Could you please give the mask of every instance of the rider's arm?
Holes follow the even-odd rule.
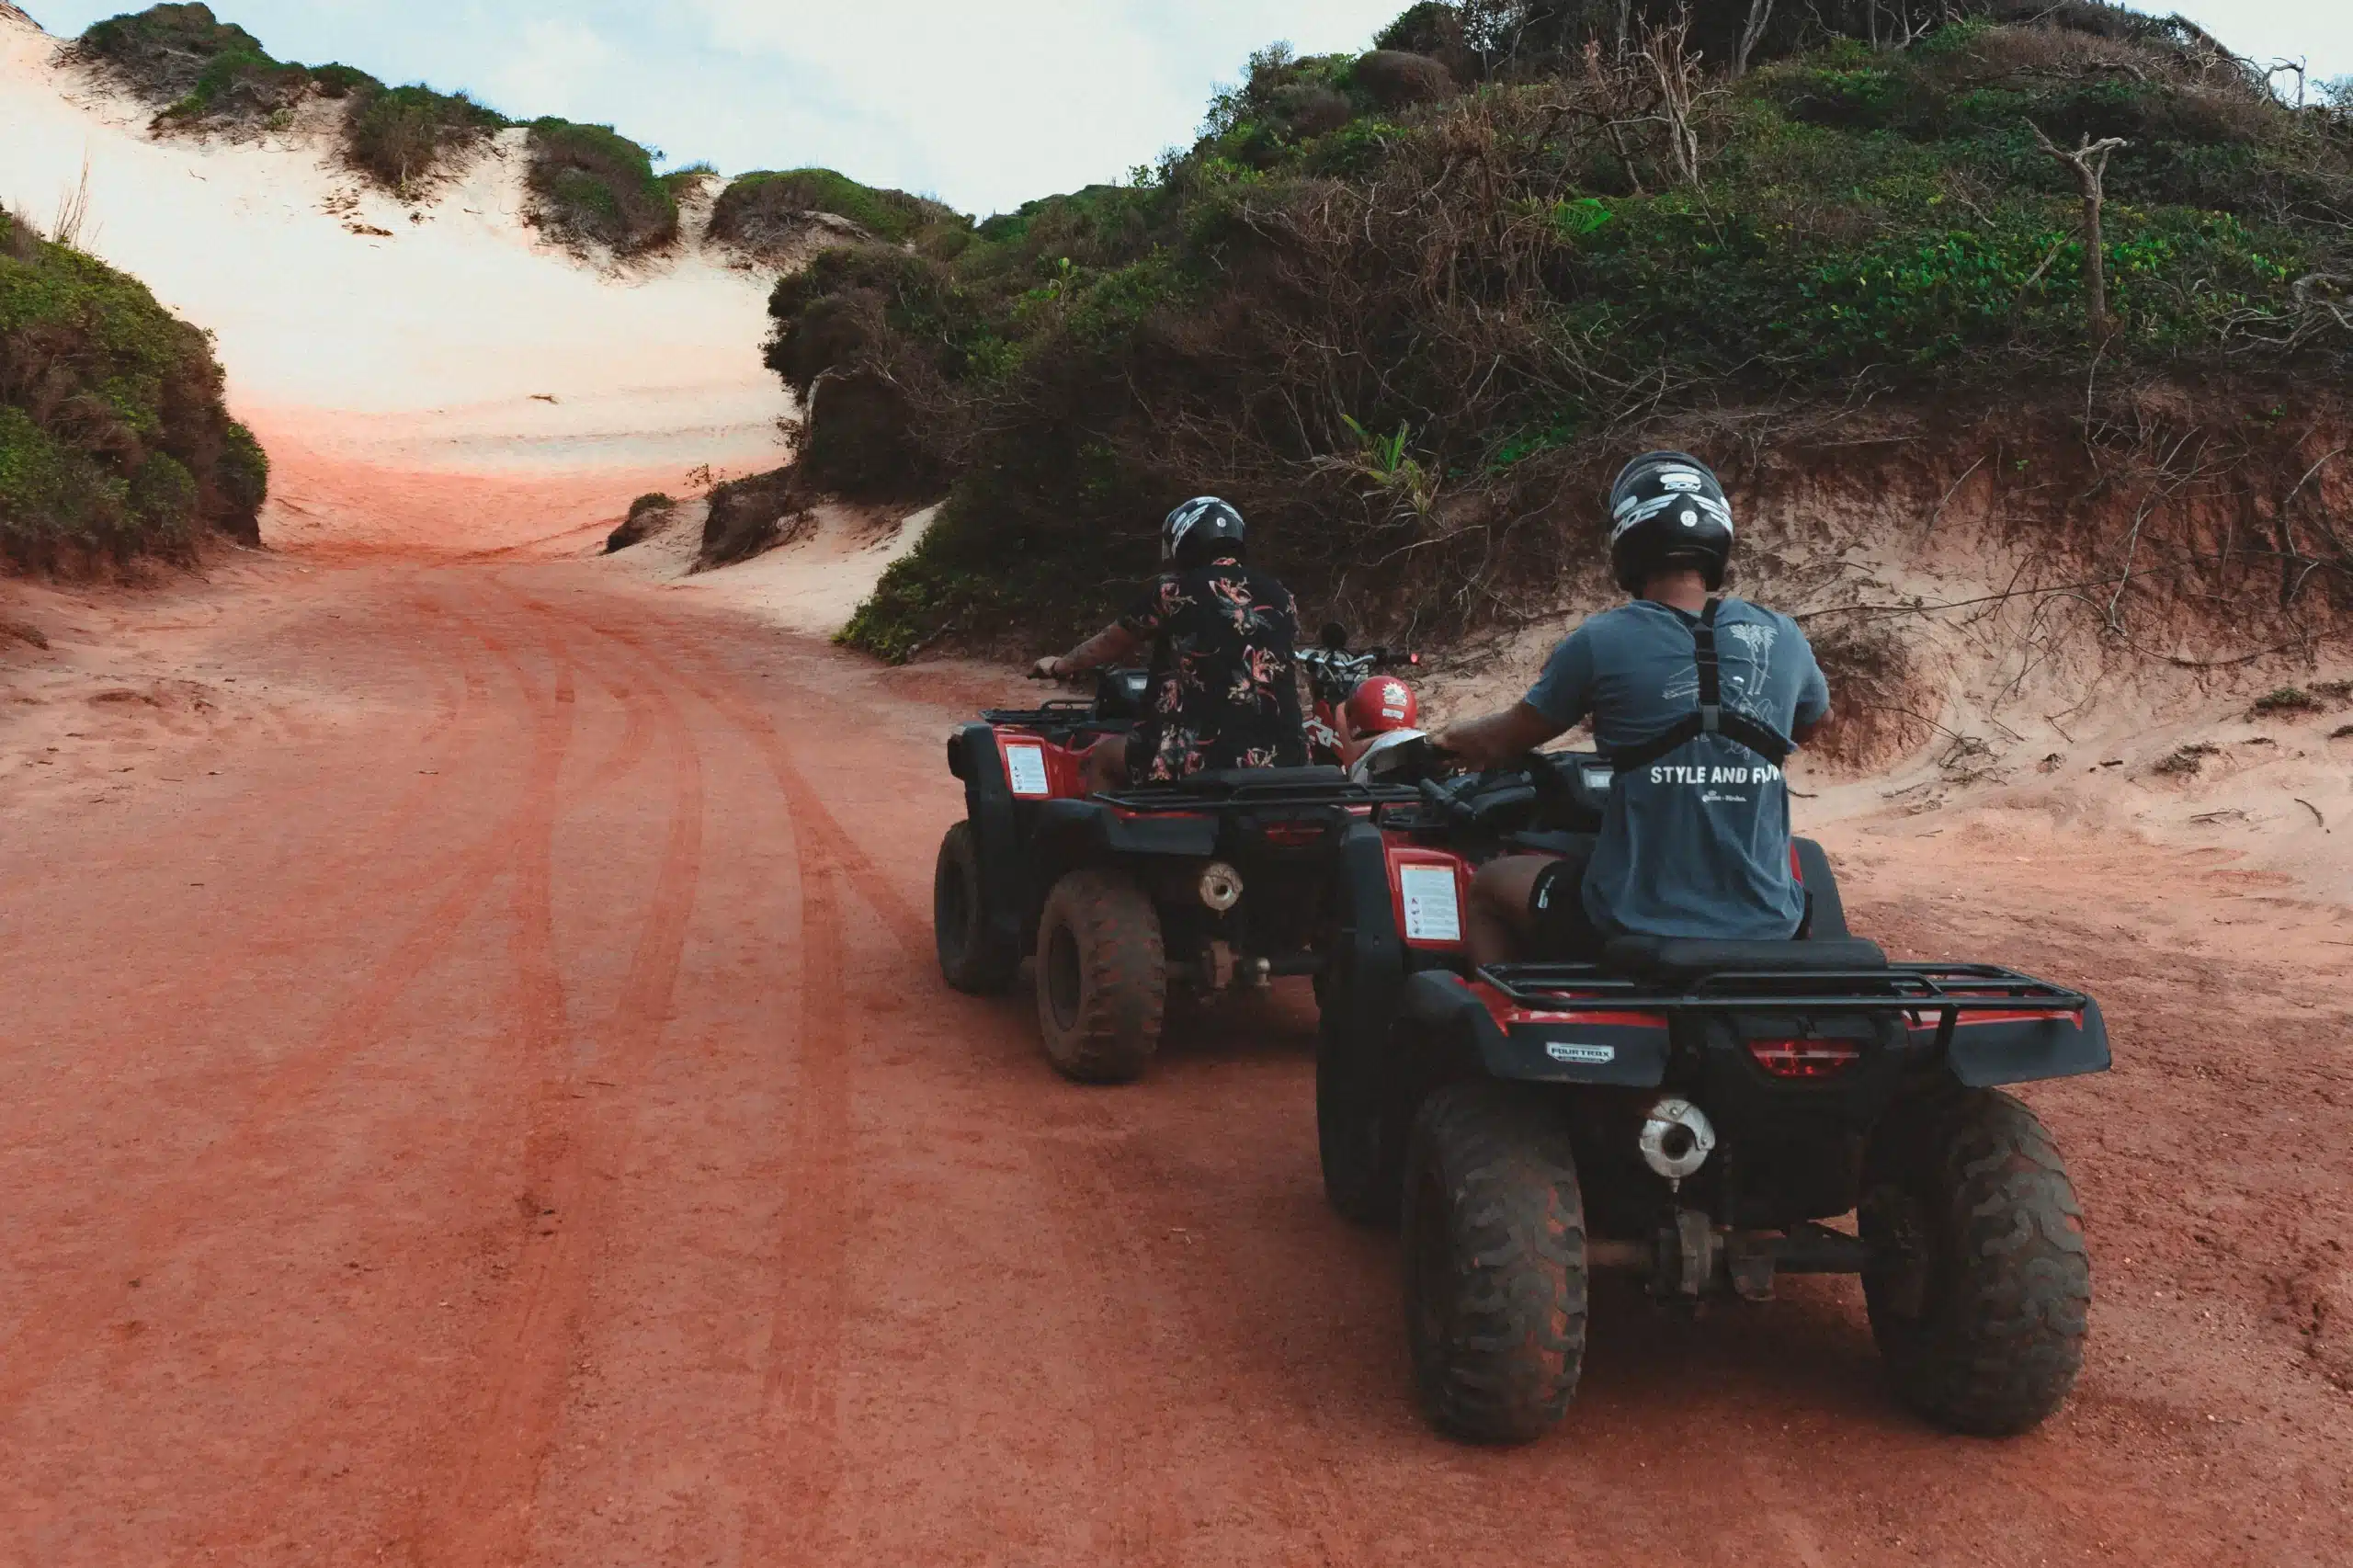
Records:
[[[1171,611],[1173,597],[1182,589],[1172,575],[1165,574],[1152,584],[1131,612],[1066,655],[1039,660],[1031,674],[1039,678],[1060,679],[1123,661],[1149,646],[1164,627]]]
[[[1563,733],[1571,726],[1561,724],[1525,700],[1508,710],[1453,724],[1437,736],[1437,744],[1475,767],[1492,767],[1509,763]]]
[[[1114,624],[1067,654],[1040,661],[1040,672],[1057,678],[1115,664],[1129,657],[1142,648],[1143,642],[1123,624]]]
[[[1512,710],[1454,725],[1436,737],[1438,745],[1481,768],[1506,765],[1569,731],[1592,710],[1594,660],[1590,639],[1581,627],[1555,650],[1535,687]]]

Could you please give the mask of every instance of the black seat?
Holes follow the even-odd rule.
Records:
[[[1610,941],[1604,952],[1605,968],[1630,976],[1681,986],[1725,971],[1758,971],[1797,974],[1886,969],[1887,956],[1876,943],[1856,938],[1802,941],[1722,941],[1626,936]]]
[[[1228,793],[1242,789],[1320,789],[1344,785],[1347,780],[1347,774],[1336,767],[1301,767],[1212,770],[1192,775],[1179,781],[1179,788],[1214,793]]]

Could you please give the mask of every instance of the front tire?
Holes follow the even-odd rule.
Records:
[[[1875,1134],[1866,1165],[1860,1233],[1873,1251],[1903,1261],[1865,1274],[1868,1313],[1894,1392],[1904,1403],[1934,1423],[1968,1435],[2002,1437],[2031,1430],[2063,1405],[2080,1372],[2087,1330],[2091,1275],[2079,1203],[2056,1145],[2032,1112],[2009,1095],[1980,1090],[1935,1109],[1892,1115]]]
[[[1406,1325],[1417,1392],[1427,1417],[1443,1433],[1476,1444],[1519,1444],[1536,1439],[1559,1423],[1575,1393],[1585,1346],[1587,1291],[1583,1206],[1567,1131],[1542,1103],[1522,1091],[1483,1079],[1446,1086],[1428,1098],[1415,1119],[1407,1163],[1404,1245]]]
[[[1157,1051],[1166,1013],[1167,974],[1161,924],[1154,905],[1133,879],[1114,870],[1092,868],[1072,872],[1056,884],[1047,900],[1040,926],[1036,961],[1036,986],[1040,1028],[1048,1056],[1059,1072],[1076,1082],[1121,1085],[1140,1078]]]
[[[977,836],[970,820],[951,825],[943,840],[936,865],[934,907],[936,949],[943,977],[953,989],[975,995],[1002,994],[1017,975],[1020,955],[1007,943],[993,938],[981,879]]]

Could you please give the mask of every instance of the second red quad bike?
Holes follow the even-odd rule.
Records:
[[[2082,1361],[2091,1283],[2080,1208],[2049,1132],[2005,1086],[2107,1070],[2111,1058],[2098,1006],[2086,994],[1990,964],[1897,962],[1847,931],[1835,879],[1820,847],[1801,839],[1793,851],[1810,908],[1800,939],[1773,943],[1620,939],[1598,962],[1528,962],[1475,970],[1464,954],[1461,906],[1476,865],[1502,852],[1566,848],[1598,829],[1612,775],[1600,757],[1553,753],[1479,778],[1422,778],[1417,801],[1350,825],[1339,846],[1342,925],[1333,946],[1317,1071],[1319,1140],[1326,1191],[1336,1210],[1363,1223],[1402,1224],[1406,1334],[1419,1401],[1437,1427],[1472,1442],[1526,1442],[1559,1423],[1574,1395],[1585,1352],[1588,1278],[1603,1269],[1637,1276],[1664,1301],[1770,1297],[1780,1275],[1856,1273],[1893,1392],[1927,1418],[1959,1432],[2001,1436],[2032,1428],[2064,1403]]]
[[[1323,975],[1339,918],[1334,903],[1340,844],[1380,807],[1414,801],[1414,789],[1357,784],[1335,766],[1207,773],[1174,785],[1141,785],[1091,797],[1083,784],[1086,749],[1129,733],[1145,699],[1142,671],[1106,674],[1094,700],[987,713],[949,740],[949,766],[964,787],[968,814],[946,835],[935,879],[935,935],[943,975],[955,988],[982,994],[1009,990],[1026,960],[1033,961],[1039,1023],[1048,1056],[1060,1073],[1085,1083],[1124,1083],[1142,1075],[1157,1050],[1170,991],[1261,985],[1280,975]]]

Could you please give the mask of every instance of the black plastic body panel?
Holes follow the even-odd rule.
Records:
[[[1665,1081],[1670,1055],[1670,1030],[1663,1022],[1656,1026],[1577,1023],[1501,1025],[1462,977],[1448,971],[1425,971],[1407,982],[1405,1010],[1420,1026],[1472,1042],[1487,1074],[1501,1080],[1626,1087],[1655,1087]],[[1555,1045],[1584,1052],[1565,1060],[1552,1051]],[[1597,1060],[1601,1048],[1608,1051],[1608,1060]]]
[[[2109,1071],[2113,1062],[2103,1017],[2097,1002],[2086,1002],[2080,1025],[2071,1017],[1964,1023],[1955,1028],[1948,1057],[1953,1075],[1966,1087],[1978,1088],[2032,1083]]]
[[[982,897],[991,940],[1026,955],[1032,946],[1034,923],[1029,917],[1031,892],[1023,875],[1016,807],[992,725],[981,723],[965,726],[949,744],[951,766],[965,784],[968,815],[978,839]]]

